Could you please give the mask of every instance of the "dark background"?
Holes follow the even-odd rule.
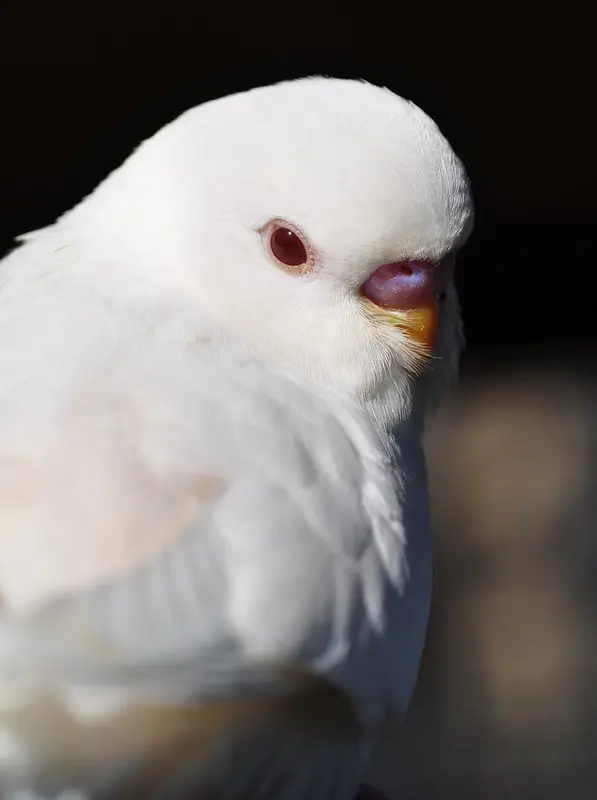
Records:
[[[0,252],[10,247],[13,236],[48,223],[84,196],[141,141],[190,105],[252,86],[315,73],[362,78],[384,85],[416,102],[435,118],[469,169],[478,212],[475,232],[460,259],[458,280],[469,344],[461,383],[432,427],[428,443],[438,547],[435,604],[421,678],[407,728],[385,761],[383,780],[403,798],[594,799],[597,794],[597,583],[595,574],[597,494],[595,224],[594,219],[596,168],[592,26],[579,4],[438,4],[344,5],[292,3],[191,4],[15,2],[4,0],[0,13]]]
[[[477,207],[477,230],[461,262],[459,280],[471,349],[534,343],[575,341],[582,345],[595,338],[593,282],[593,203],[597,169],[594,126],[588,121],[594,112],[593,51],[590,19],[570,2],[550,12],[546,6],[455,3],[383,6],[369,3],[351,11],[344,5],[272,2],[235,4],[110,2],[98,3],[4,0],[0,12],[0,102],[3,113],[0,129],[0,248],[6,248],[15,234],[46,223],[75,203],[130,153],[137,143],[192,104],[260,84],[315,73],[364,78],[385,85],[420,104],[439,123],[470,171]]]

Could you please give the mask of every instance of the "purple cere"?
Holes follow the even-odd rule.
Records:
[[[365,282],[361,289],[362,294],[380,307],[398,310],[407,310],[427,305],[447,288],[453,272],[453,260],[447,259],[439,263],[420,260],[411,260],[386,264],[378,268]]]

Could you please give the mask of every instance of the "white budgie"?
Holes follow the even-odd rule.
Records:
[[[455,255],[472,225],[472,205],[465,171],[434,123],[418,108],[387,90],[363,82],[316,77],[260,88],[195,107],[150,138],[88,197],[48,228],[29,234],[0,265],[0,777],[3,796],[221,800],[351,800],[366,775],[369,755],[385,726],[399,722],[409,701],[422,651],[430,600],[432,556],[422,438],[425,416],[456,372],[461,342],[460,314],[452,278]]]

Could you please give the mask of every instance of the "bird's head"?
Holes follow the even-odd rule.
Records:
[[[184,276],[185,288],[218,323],[262,355],[364,403],[380,404],[387,419],[408,413],[419,386],[422,406],[431,403],[456,370],[461,343],[460,319],[453,277],[455,255],[470,231],[473,207],[464,168],[433,121],[414,105],[387,90],[358,81],[314,77],[283,83],[212,101],[187,112],[145,143],[125,165],[117,190],[128,204],[127,227],[138,223],[148,249],[147,268]]]

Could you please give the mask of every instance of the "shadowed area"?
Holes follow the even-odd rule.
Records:
[[[427,442],[437,551],[436,586],[429,637],[418,687],[405,730],[381,756],[377,777],[401,800],[474,797],[555,800],[593,797],[597,774],[597,613],[595,520],[597,516],[597,373],[590,362],[527,351],[524,359],[507,361],[498,368],[481,360],[469,361],[461,384],[432,425]]]

